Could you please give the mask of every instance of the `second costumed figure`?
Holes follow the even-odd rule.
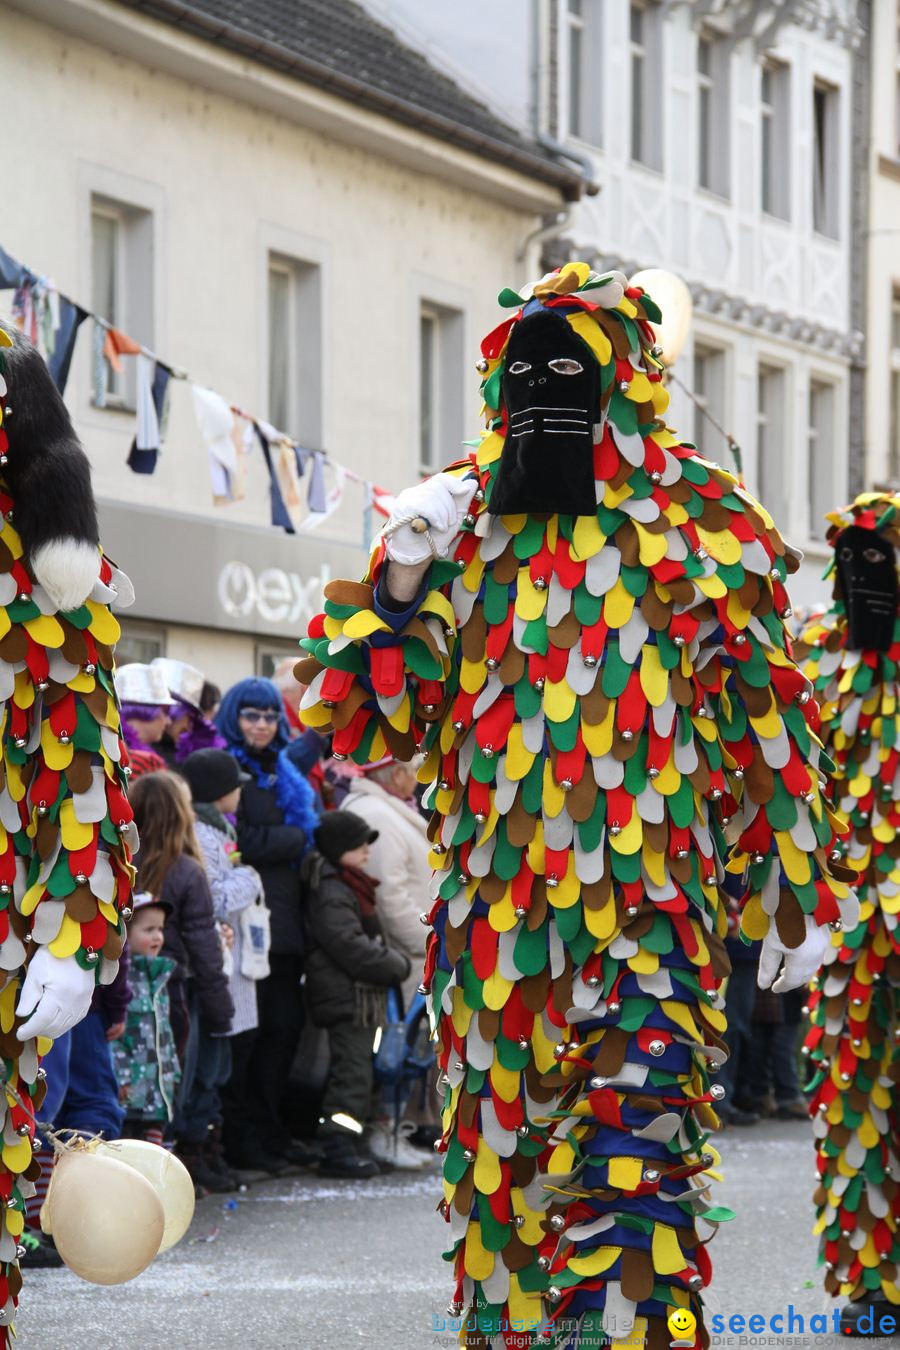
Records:
[[[858,871],[859,923],[837,935],[810,1001],[812,1025],[805,1047],[817,1071],[811,1100],[820,1182],[815,1197],[827,1292],[850,1299],[841,1316],[842,1329],[851,1331],[872,1302],[897,1316],[900,1200],[900,1158],[898,1154],[897,1082],[900,1077],[900,1020],[896,1004],[900,982],[900,721],[900,596],[897,549],[900,545],[900,495],[866,494],[830,516],[829,541],[834,549],[834,603],[825,617],[808,625],[794,651],[815,687],[821,707],[821,736],[836,769],[828,791],[851,824],[844,846],[849,864]]]
[[[332,582],[306,644],[304,720],[334,729],[334,753],[364,762],[426,750],[434,876],[426,975],[444,1076],[444,1213],[456,1282],[453,1303],[467,1346],[505,1346],[504,1329],[530,1328],[532,1345],[645,1339],[651,1350],[669,1350],[668,1315],[677,1307],[693,1311],[705,1346],[700,1293],[712,1273],[704,1241],[726,1214],[709,1196],[718,1090],[708,1074],[724,1057],[721,982],[728,972],[721,884],[726,861],[749,880],[743,930],[763,942],[763,970],[783,988],[812,977],[825,953],[829,923],[854,920],[856,903],[834,866],[835,821],[821,795],[816,703],[787,649],[785,578],[796,564],[767,514],[726,471],[704,460],[664,424],[667,401],[652,325],[660,316],[651,298],[618,274],[599,276],[577,262],[500,301],[512,311],[483,341],[480,366],[487,427],[471,456],[399,496],[364,583]]]

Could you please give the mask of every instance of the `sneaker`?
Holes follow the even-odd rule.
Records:
[[[412,1124],[404,1121],[395,1131],[388,1123],[382,1121],[375,1124],[368,1133],[366,1141],[369,1150],[376,1159],[382,1159],[389,1162],[399,1170],[421,1170],[429,1160],[427,1156],[412,1146],[408,1141],[408,1132],[403,1129],[402,1124]]]
[[[355,1180],[369,1179],[379,1174],[379,1168],[375,1160],[359,1153],[351,1140],[336,1139],[326,1142],[318,1167],[318,1173],[322,1176]]]
[[[25,1249],[24,1253],[19,1259],[20,1266],[29,1269],[62,1267],[64,1262],[51,1237],[41,1232],[26,1227],[19,1238],[19,1245]]]

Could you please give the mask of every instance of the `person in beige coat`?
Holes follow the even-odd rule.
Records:
[[[355,781],[342,806],[360,816],[378,833],[378,840],[371,845],[367,870],[379,883],[378,916],[388,945],[403,951],[411,959],[411,972],[402,984],[404,1007],[408,1008],[422,978],[427,932],[418,916],[430,907],[429,890],[431,871],[428,860],[427,822],[418,810],[413,795],[417,781],[414,766],[386,759],[371,767]]]
[[[386,757],[354,779],[342,808],[362,817],[379,836],[370,846],[367,872],[378,881],[378,915],[387,944],[409,956],[411,971],[401,985],[404,1009],[408,1009],[422,979],[428,929],[419,921],[419,915],[430,907],[429,887],[432,873],[428,861],[427,823],[419,811],[413,794],[417,783],[415,767]],[[403,1121],[393,1122],[385,1105],[368,1133],[371,1151],[405,1170],[420,1170],[432,1158],[431,1145],[440,1132],[435,1085],[438,1071],[436,1065],[422,1096],[415,1094],[406,1104]]]

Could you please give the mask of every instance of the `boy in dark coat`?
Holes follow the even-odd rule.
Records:
[[[306,985],[310,1014],[315,1024],[328,1029],[331,1064],[322,1107],[324,1153],[319,1171],[325,1175],[362,1178],[375,1175],[380,1169],[362,1142],[364,1124],[369,1113],[373,1084],[373,1046],[376,1030],[385,1020],[387,987],[404,979],[411,969],[407,955],[386,945],[376,913],[376,882],[364,871],[370,845],[379,836],[364,820],[348,811],[334,811],[324,816],[315,833],[316,849],[303,864],[309,885],[305,916],[307,940]]]

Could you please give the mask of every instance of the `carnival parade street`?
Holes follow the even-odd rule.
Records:
[[[0,1061],[0,1350],[808,1350],[900,1336],[900,0],[0,0]]]
[[[111,1350],[115,1346],[139,1345],[145,1350],[208,1346],[226,1350],[421,1350],[458,1345],[447,1308],[445,1268],[441,1260],[442,1227],[433,1213],[441,1186],[435,1167],[428,1172],[385,1176],[362,1188],[304,1173],[252,1186],[235,1198],[203,1200],[185,1241],[132,1284],[118,1289],[94,1290],[63,1269],[29,1275],[30,1298],[18,1322],[27,1344],[76,1350]],[[801,1122],[767,1122],[746,1130],[732,1129],[722,1140],[724,1183],[717,1198],[737,1212],[715,1238],[716,1278],[706,1297],[709,1318],[720,1312],[727,1329],[711,1343],[730,1347],[802,1344],[828,1347],[847,1342],[840,1335],[809,1332],[809,1319],[819,1313],[831,1329],[833,1303],[824,1295],[808,1221],[808,1197],[813,1169],[808,1126]],[[781,1312],[785,1333],[750,1334],[745,1323],[755,1313],[769,1320]],[[789,1304],[803,1320],[803,1333],[787,1334]],[[744,1316],[744,1333],[727,1331],[730,1316]]]

